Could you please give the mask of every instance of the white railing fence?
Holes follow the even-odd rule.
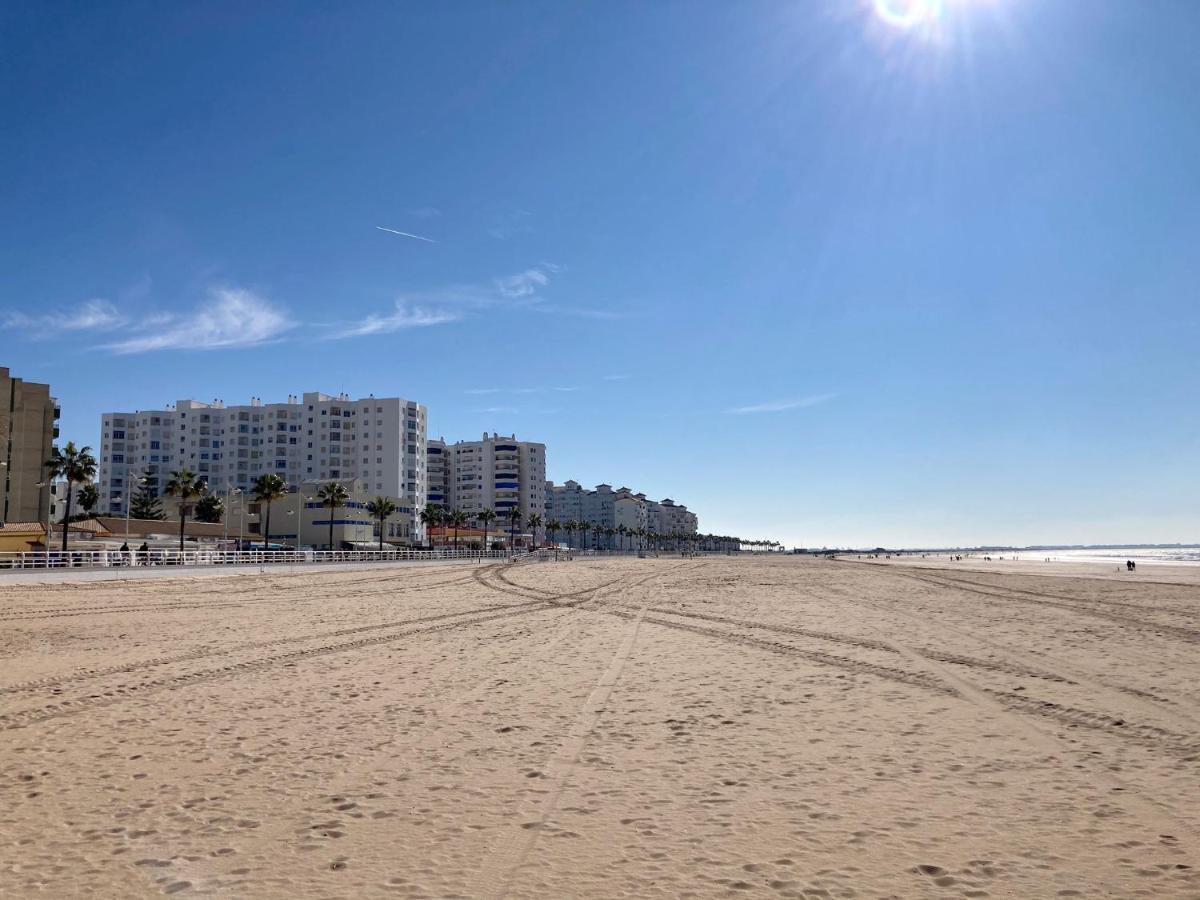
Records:
[[[461,549],[408,550],[404,549],[368,550],[254,550],[172,549],[159,548],[143,550],[82,549],[18,552],[0,551],[0,570],[26,569],[98,568],[184,566],[352,563],[453,560],[538,560],[627,556],[644,558],[648,556],[674,556],[682,551],[636,549],[610,550],[551,548],[510,552],[503,550],[484,551]],[[731,551],[699,551],[698,555],[727,555]]]
[[[450,549],[418,550],[216,550],[196,549],[102,550],[88,549],[84,550],[25,552],[0,552],[0,569],[93,568],[177,566],[308,564],[361,562],[365,563],[470,559],[521,559],[529,554],[518,550],[516,554],[495,550],[488,552]]]

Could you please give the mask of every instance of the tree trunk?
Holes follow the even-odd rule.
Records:
[[[270,523],[271,507],[272,503],[268,499],[266,507],[265,530],[263,535],[264,543],[264,549],[269,548],[270,532]]]
[[[379,549],[381,553],[383,549],[384,535],[384,519],[380,517],[379,524],[380,531],[379,534]]]
[[[334,515],[335,507],[331,505],[329,515],[330,515],[329,528],[329,548],[332,552],[333,548]]]
[[[186,515],[186,505],[181,498],[180,509],[180,525],[179,550],[182,552],[184,548],[184,539]]]

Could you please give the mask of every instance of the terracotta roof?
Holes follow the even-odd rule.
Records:
[[[144,536],[154,534],[179,535],[179,519],[157,520],[144,520],[130,518],[129,523],[129,536]],[[186,537],[197,537],[220,538],[227,534],[230,539],[237,537],[238,526],[237,522],[230,522],[228,532],[224,523],[204,523],[195,521],[189,518],[185,524],[184,532]],[[111,534],[124,536],[126,521],[124,517],[102,517],[97,519]],[[246,532],[246,537],[261,538]]]
[[[31,534],[42,535],[46,532],[44,523],[38,522],[8,522],[0,526],[0,533],[9,535],[16,534]]]
[[[89,519],[85,520],[74,521],[69,523],[69,531],[77,533],[84,533],[100,535],[106,535],[109,533],[107,528],[102,524],[99,519]],[[62,523],[56,523],[53,528],[56,533],[61,534],[63,527]]]

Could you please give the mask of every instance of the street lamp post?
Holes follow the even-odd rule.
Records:
[[[46,568],[49,569],[49,546],[51,526],[51,514],[49,501],[46,505],[46,534],[44,540],[44,547],[46,563]],[[35,484],[39,491],[39,525],[41,520],[42,500],[42,489],[48,486],[49,482],[43,481]]]
[[[125,499],[126,503],[125,528],[125,543],[128,544],[130,533],[130,527],[131,505],[133,497],[132,485],[127,485],[126,495]],[[148,479],[148,472],[143,472],[133,477],[135,482],[139,488],[144,487]]]
[[[244,494],[241,488],[233,488],[231,493],[239,495],[240,518],[240,522],[238,538],[238,547],[241,548],[245,533],[245,518],[246,504]]]
[[[228,535],[228,526],[230,510],[229,509],[230,502],[231,484],[227,482],[225,498],[225,512],[223,516],[223,543],[227,543]]]

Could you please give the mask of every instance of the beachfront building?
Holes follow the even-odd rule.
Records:
[[[534,513],[543,515],[545,507],[546,444],[519,440],[515,437],[484,433],[480,441],[461,441],[451,444],[438,440],[428,442],[427,471],[441,466],[436,479],[429,483],[439,489],[443,500],[437,502],[449,509],[460,509],[472,517],[486,509],[494,510],[502,521],[512,509],[520,509],[523,524]],[[438,494],[431,486],[430,495]]]
[[[698,532],[698,520],[696,515],[683,506],[668,498],[658,502],[647,501],[647,512],[648,530],[661,535],[672,535],[676,534],[693,535]]]
[[[627,532],[635,533],[642,529],[658,535],[695,534],[698,528],[698,518],[684,506],[669,499],[650,501],[644,493],[635,493],[627,487],[614,488],[608,484],[600,484],[591,490],[584,489],[577,481],[569,480],[560,486],[547,481],[545,492],[546,497],[545,520],[563,523],[580,522],[616,531],[623,526]],[[622,547],[621,537],[604,535],[599,536],[599,546],[613,548]],[[592,547],[598,542],[590,530],[585,544]]]
[[[429,439],[427,443],[426,472],[427,476],[427,502],[435,505],[449,508],[451,492],[449,488],[448,475],[451,464],[448,460],[445,441],[441,439]]]
[[[60,413],[57,401],[51,397],[49,386],[12,377],[8,368],[0,367],[0,524],[11,522],[45,522],[51,503],[50,485],[44,467],[52,453],[54,440],[58,435],[57,422]]]
[[[379,549],[379,523],[368,511],[367,506],[375,495],[369,488],[370,482],[364,478],[344,482],[350,497],[346,503],[332,511],[318,497],[321,482],[304,482],[302,491],[303,507],[300,546],[322,549]],[[388,549],[417,542],[415,509],[409,502],[397,501],[397,511],[383,522],[383,548]],[[278,501],[279,508],[272,510],[272,541],[280,540],[295,545],[294,511],[295,503],[288,503],[293,497]],[[292,534],[277,535],[275,523],[290,520]],[[329,543],[331,516],[333,527],[333,545]],[[288,526],[282,524],[281,533]]]
[[[210,490],[224,497],[250,493],[259,475],[277,473],[293,493],[301,482],[357,481],[367,494],[389,496],[401,506],[420,509],[426,502],[426,407],[400,397],[351,399],[346,393],[336,396],[313,392],[268,405],[256,397],[247,405],[228,406],[222,401],[182,400],[162,410],[102,413],[98,485],[101,492],[101,511],[123,515],[127,499],[142,478],[147,489],[162,496],[171,471],[189,469],[208,482]]]

